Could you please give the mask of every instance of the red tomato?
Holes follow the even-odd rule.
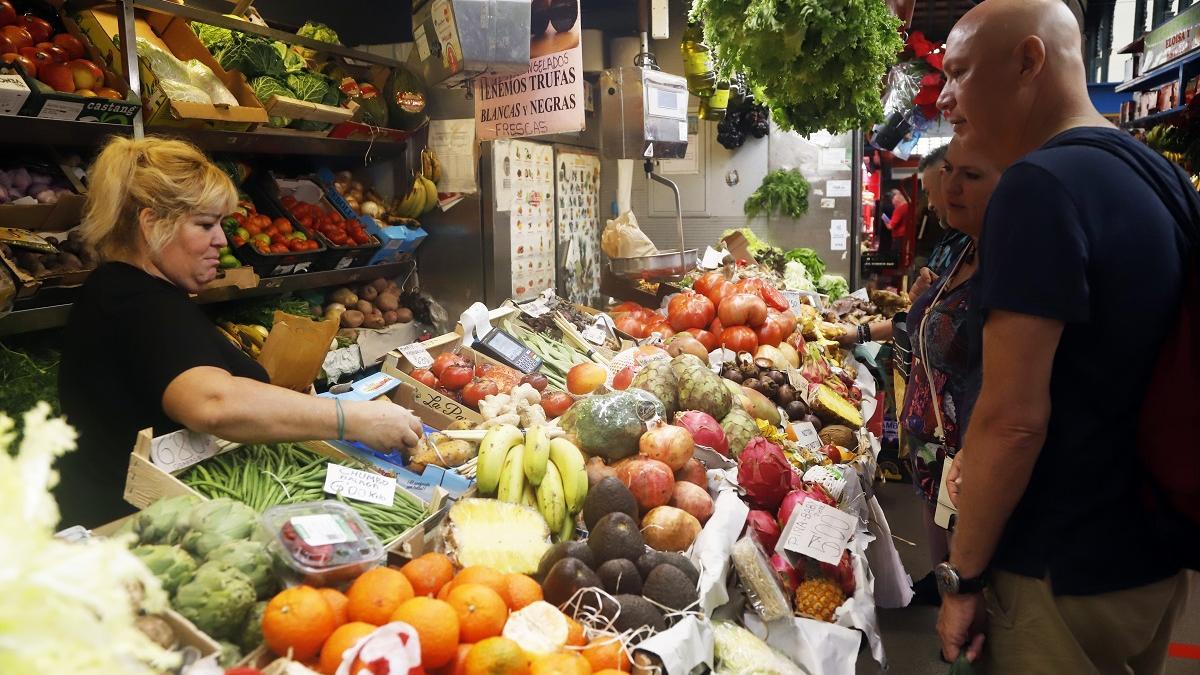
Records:
[[[273,243],[270,247],[271,253],[289,253],[288,245],[281,243]]]
[[[309,240],[305,242],[307,250],[319,250],[320,245],[317,241],[313,240]]]
[[[626,313],[619,316],[614,322],[617,329],[635,338],[640,339],[647,337],[649,333],[647,329],[647,323],[631,313]]]
[[[285,219],[277,219],[275,224],[277,228],[280,233],[285,235],[290,234],[294,231],[293,226],[291,222]]]
[[[720,345],[735,352],[745,352],[753,354],[758,349],[758,339],[755,333],[751,328],[744,326],[735,326],[730,328],[726,328],[720,336]]]
[[[461,365],[465,362],[462,356],[455,352],[450,351],[440,353],[435,359],[430,369],[436,378],[441,378],[445,369],[452,365]]]
[[[466,405],[477,409],[481,401],[488,396],[499,394],[499,389],[496,383],[490,380],[483,379],[470,382],[463,389],[463,400]]]
[[[751,279],[743,279],[735,284],[736,293],[746,293],[758,296],[769,306],[779,311],[787,310],[789,306],[783,295],[776,289],[760,279],[755,278]]]
[[[557,391],[547,390],[542,394],[540,403],[548,418],[553,419],[559,417],[567,411],[576,400],[568,393]]]
[[[431,388],[435,388],[441,385],[440,384],[436,376],[428,369],[414,369],[409,375],[415,380]]]
[[[647,335],[655,333],[659,333],[660,337],[665,340],[676,334],[676,330],[665,320],[660,320],[657,322],[646,326]]]
[[[708,328],[709,332],[710,332],[719,339],[724,330],[724,327],[721,322],[719,317],[712,322]]]
[[[711,287],[705,295],[713,303],[714,307],[719,307],[722,301],[726,298],[735,293],[735,285],[727,281],[722,280],[722,282]]]
[[[779,313],[769,309],[768,320],[756,329],[757,340],[760,345],[769,345],[776,348],[788,334],[785,330],[786,322]]]
[[[767,306],[760,296],[747,293],[737,293],[723,300],[718,310],[718,316],[725,327],[748,325],[752,327],[758,327],[766,321],[767,315]]]
[[[685,331],[691,334],[704,346],[707,351],[711,352],[718,347],[718,337],[709,331],[701,328],[690,328]]]
[[[723,273],[716,271],[711,271],[700,276],[694,283],[692,288],[696,292],[706,296],[709,296],[709,290],[728,282]]]
[[[610,312],[612,314],[617,314],[627,312],[632,312],[646,309],[636,302],[628,301],[627,302],[623,302],[614,307]]]
[[[789,310],[783,311],[778,314],[782,323],[785,337],[789,336],[795,332],[797,325],[797,320],[794,314]]]
[[[716,313],[713,303],[706,297],[698,293],[685,291],[674,296],[668,304],[668,319],[672,328],[677,331],[685,330],[689,328],[702,328],[710,324]]]
[[[289,250],[293,252],[297,252],[305,250],[304,241],[297,239],[292,239],[287,242],[287,246]]]
[[[474,377],[474,369],[468,365],[450,365],[444,369],[439,379],[446,388],[452,390],[457,390],[462,389],[471,382]]]

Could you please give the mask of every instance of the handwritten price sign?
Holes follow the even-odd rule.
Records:
[[[856,518],[837,509],[809,498],[796,509],[792,518],[792,526],[788,531],[784,546],[788,550],[830,564],[837,564],[856,529]]]
[[[184,429],[176,432],[155,438],[151,441],[150,458],[153,464],[170,473],[184,469],[218,454],[220,450],[216,438],[210,435]]]
[[[415,368],[428,368],[433,364],[434,360],[426,348],[419,343],[412,343],[401,347],[398,349]]]
[[[327,467],[327,473],[324,488],[325,493],[340,495],[350,499],[387,506],[393,506],[396,487],[396,479],[331,463]]]

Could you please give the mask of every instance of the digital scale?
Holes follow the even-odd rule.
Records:
[[[498,328],[492,328],[485,336],[472,344],[471,348],[503,363],[523,373],[528,374],[538,370],[542,364],[542,359],[526,346],[508,333]]]

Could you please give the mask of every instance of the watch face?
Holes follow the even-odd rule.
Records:
[[[959,578],[955,569],[947,563],[941,563],[934,568],[934,572],[939,592],[944,595],[947,594],[957,594],[959,587]]]

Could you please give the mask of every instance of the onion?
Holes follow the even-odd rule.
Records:
[[[789,596],[793,594],[803,579],[801,572],[796,568],[786,556],[774,552],[769,558],[769,562],[786,591]]]
[[[360,210],[362,214],[374,217],[379,217],[384,214],[384,210],[382,206],[376,202],[372,201],[363,201],[360,205]]]
[[[773,551],[781,535],[781,529],[772,514],[763,510],[751,510],[747,517],[747,526],[750,531],[754,532],[760,544],[768,551]]]
[[[725,328],[747,325],[756,327],[764,323],[768,317],[766,304],[760,297],[746,293],[739,293],[730,296],[721,301],[717,316]]]
[[[700,411],[685,411],[677,414],[675,420],[676,424],[688,430],[692,436],[695,444],[708,447],[725,456],[729,456],[728,442],[721,426],[712,416]]]

